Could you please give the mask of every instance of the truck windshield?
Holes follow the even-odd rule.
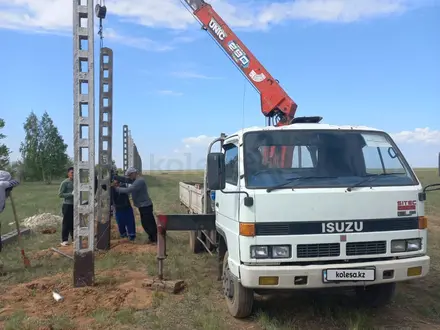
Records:
[[[279,131],[251,132],[244,134],[244,163],[246,188],[269,188],[277,186],[282,187],[276,189],[316,187],[340,187],[391,186],[414,185],[419,184],[408,165],[390,137],[386,134],[381,132],[344,130],[281,130]]]

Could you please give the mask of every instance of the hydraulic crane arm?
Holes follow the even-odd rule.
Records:
[[[216,41],[236,64],[253,86],[259,91],[261,100],[261,108],[263,115],[269,118],[269,125],[271,120],[278,126],[290,124],[294,117],[298,105],[291,99],[280,85],[241,41],[211,6],[203,0],[184,0],[189,7],[194,16],[201,22],[202,28],[208,31]]]

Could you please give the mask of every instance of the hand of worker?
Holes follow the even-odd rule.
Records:
[[[19,181],[13,179],[9,181],[9,183],[11,187],[15,187],[15,186],[19,185]]]

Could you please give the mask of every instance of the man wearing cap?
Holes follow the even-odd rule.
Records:
[[[6,200],[14,187],[18,185],[19,183],[18,181],[14,180],[9,172],[0,170],[0,213],[2,213],[5,208],[6,204]],[[3,264],[1,260],[0,261],[0,275],[3,275]],[[1,229],[0,231],[0,253],[2,249],[1,234]],[[0,230],[1,228],[1,222],[0,224]]]
[[[149,241],[148,243],[153,244],[157,243],[157,231],[156,222],[153,211],[153,204],[148,192],[147,184],[143,178],[139,176],[137,170],[133,167],[129,167],[125,174],[126,178],[118,176],[113,177],[115,181],[132,184],[130,186],[125,188],[121,187],[115,187],[115,191],[118,193],[127,194],[131,194],[134,206],[138,208],[140,213],[142,227],[148,235]]]

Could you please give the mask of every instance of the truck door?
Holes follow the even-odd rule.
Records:
[[[230,231],[238,226],[233,222],[238,222],[239,206],[239,194],[235,193],[224,193],[220,191],[216,191],[215,204],[217,220],[218,225],[226,232],[224,233],[228,235],[227,231]],[[226,185],[224,191],[227,192],[239,191],[239,149],[236,143],[228,142],[222,146],[225,154],[225,169]],[[232,242],[228,242],[229,245]]]

